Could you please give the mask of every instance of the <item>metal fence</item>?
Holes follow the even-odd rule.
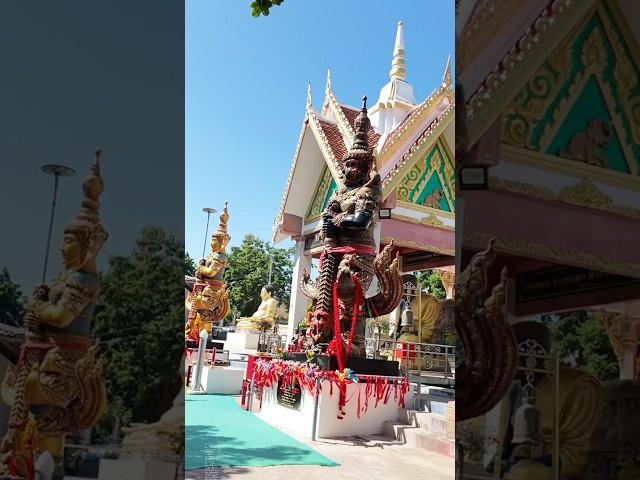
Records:
[[[406,342],[388,339],[380,342],[380,355],[399,362],[402,370],[406,374],[413,374],[455,379],[455,365],[456,357],[455,346],[449,345],[412,342]]]

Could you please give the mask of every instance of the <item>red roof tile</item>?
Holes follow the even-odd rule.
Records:
[[[323,120],[319,120],[322,129],[328,141],[334,155],[334,156],[338,162],[341,162],[343,158],[347,151],[346,147],[341,134],[337,126]]]
[[[341,110],[347,119],[352,128],[354,128],[355,120],[360,111],[351,107],[340,105]],[[369,148],[375,148],[381,136],[378,134],[370,127],[368,132],[368,136]]]

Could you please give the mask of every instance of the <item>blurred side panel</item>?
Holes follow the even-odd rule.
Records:
[[[456,327],[462,347],[456,378],[458,478],[585,478],[596,479],[637,478],[640,474],[637,433],[640,426],[640,389],[637,366],[640,337],[640,197],[640,83],[640,13],[635,2],[623,0],[549,0],[521,1],[457,0],[456,95],[456,145],[458,178]]]

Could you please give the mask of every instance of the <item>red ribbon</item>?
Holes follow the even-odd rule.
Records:
[[[328,254],[336,253],[339,254],[356,254],[371,255],[375,255],[376,253],[375,247],[368,245],[350,245],[352,246],[329,247],[324,248],[320,256],[320,267],[321,269],[325,256]]]

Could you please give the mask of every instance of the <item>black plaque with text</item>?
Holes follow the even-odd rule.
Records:
[[[277,403],[285,407],[297,410],[300,410],[301,398],[301,387],[295,379],[290,383],[286,385],[281,377],[278,382],[277,393]]]

